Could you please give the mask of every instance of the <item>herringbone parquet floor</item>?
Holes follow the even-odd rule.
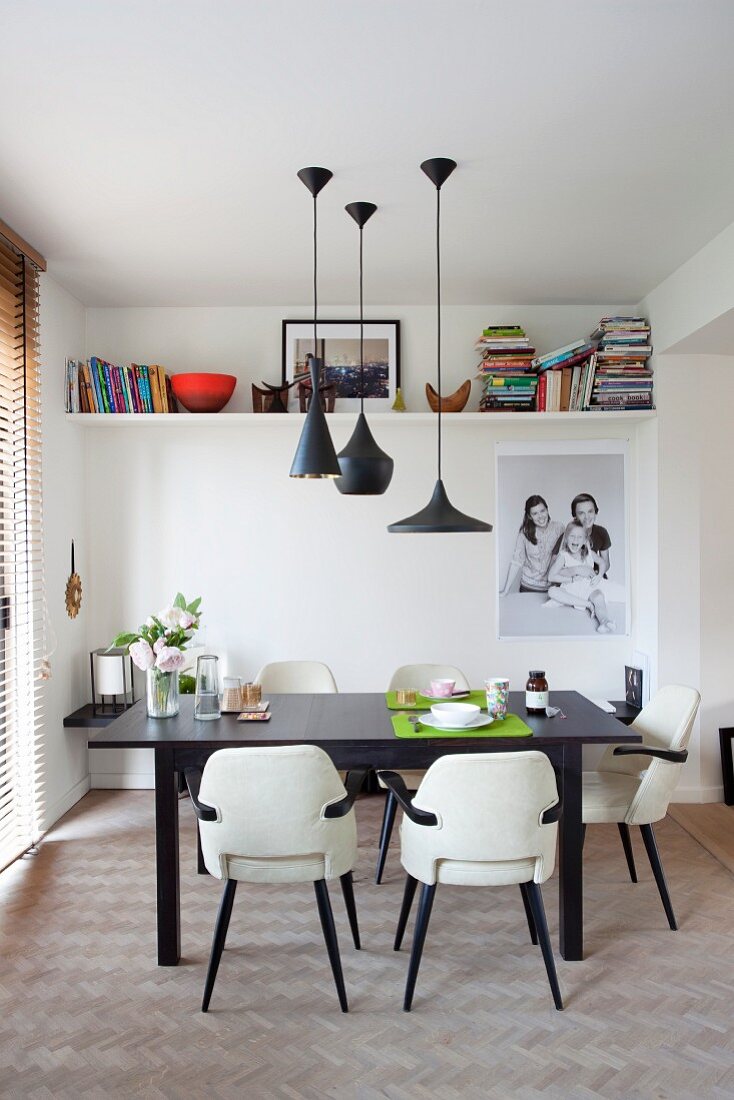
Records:
[[[89,794],[51,832],[39,850],[0,876],[0,1095],[25,1100],[112,1097],[175,1098],[352,1098],[356,1100],[476,1097],[489,1098],[721,1098],[734,1096],[734,955],[733,946],[734,878],[681,827],[667,819],[657,833],[682,929],[669,932],[638,837],[635,841],[642,882],[630,885],[616,829],[592,827],[586,849],[587,961],[558,964],[567,1011],[553,1010],[539,950],[530,945],[518,890],[439,888],[412,1015],[400,1012],[407,957],[390,949],[403,884],[395,852],[382,888],[371,884],[381,801],[366,797],[357,804],[361,845],[356,887],[364,950],[353,951],[338,890],[332,892],[351,1010],[347,1017],[339,1013],[310,887],[240,887],[210,1014],[198,1012],[220,886],[195,872],[193,819],[182,802],[182,929],[184,960],[178,968],[155,967],[153,793],[100,791]],[[544,889],[552,934],[557,940],[557,890],[553,881]]]

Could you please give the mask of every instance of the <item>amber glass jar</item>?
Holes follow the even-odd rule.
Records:
[[[526,685],[526,710],[528,714],[544,714],[549,702],[549,688],[544,671],[531,670]]]

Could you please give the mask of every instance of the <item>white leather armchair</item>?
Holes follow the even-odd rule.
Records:
[[[263,666],[254,681],[261,684],[263,692],[280,693],[337,693],[338,689],[332,673],[325,663],[313,661],[284,661],[270,663]]]
[[[426,663],[400,666],[392,675],[388,691],[406,689],[427,689],[433,679],[455,679],[456,691],[469,691],[469,684],[467,678],[458,668],[448,665]],[[375,878],[376,885],[381,883],[394,825],[397,803],[394,794],[388,789],[383,814]],[[403,770],[398,772],[409,792],[417,790],[425,774],[423,770]],[[378,775],[379,786],[385,788],[386,784],[380,780]]]
[[[677,925],[653,830],[653,823],[665,816],[687,755],[687,747],[700,702],[700,694],[691,687],[671,685],[661,688],[629,727],[643,737],[643,745],[608,746],[596,772],[583,772],[582,820],[584,824],[616,823],[620,832],[632,883],[638,882],[629,827],[638,824],[671,930],[677,930]]]
[[[422,887],[403,1004],[405,1012],[410,1010],[437,884],[484,886],[519,884],[533,944],[540,942],[556,1009],[563,1009],[540,887],[553,873],[558,820],[561,808],[553,766],[545,754],[534,750],[505,753],[453,755],[443,756],[428,769],[413,800],[397,772],[381,772],[381,776],[405,812],[401,828],[401,861],[408,876],[393,949],[400,949],[418,881]]]
[[[238,881],[257,883],[314,883],[320,919],[342,1011],[348,1010],[336,933],[326,881],[340,879],[355,947],[361,947],[353,892],[352,871],[357,856],[357,836],[353,802],[365,776],[362,772],[351,772],[346,791],[328,755],[315,745],[225,748],[210,755],[203,770],[186,768],[186,780],[199,824],[202,854],[207,871],[225,883],[215,930],[201,1010],[207,1012],[224,945]]]

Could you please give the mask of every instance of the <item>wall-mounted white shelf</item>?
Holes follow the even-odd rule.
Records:
[[[290,413],[286,415],[241,413],[117,414],[88,414],[66,414],[66,421],[89,428],[118,427],[133,425],[159,426],[164,424],[170,427],[189,425],[193,422],[204,424],[216,423],[221,426],[253,425],[270,426],[302,423],[306,414]],[[567,412],[545,413],[523,412],[487,413],[472,412],[444,413],[442,420],[444,426],[470,422],[499,423],[530,421],[541,423],[576,421],[605,423],[609,420],[644,420],[656,417],[656,410],[607,411],[605,412]],[[370,422],[379,423],[425,424],[435,423],[436,414],[429,412],[414,413],[374,412],[367,411]],[[357,411],[329,413],[326,420],[335,423],[354,423]]]

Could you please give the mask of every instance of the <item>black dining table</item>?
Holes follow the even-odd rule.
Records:
[[[641,737],[575,691],[551,692],[550,704],[561,709],[556,717],[526,715],[523,692],[510,692],[509,711],[522,717],[533,733],[526,738],[479,737],[402,739],[395,737],[384,693],[299,694],[269,695],[271,718],[268,722],[240,722],[234,713],[209,722],[194,719],[192,696],[182,696],[179,715],[165,719],[148,718],[142,699],[89,739],[89,748],[153,748],[155,758],[155,790],[158,965],[177,966],[181,955],[179,863],[179,778],[187,767],[203,766],[210,755],[223,747],[310,744],[322,747],[339,770],[372,769],[423,769],[445,754],[506,751],[541,750],[554,765],[563,806],[559,827],[559,946],[562,957],[569,961],[583,959],[583,902],[581,790],[583,746],[642,742]]]

